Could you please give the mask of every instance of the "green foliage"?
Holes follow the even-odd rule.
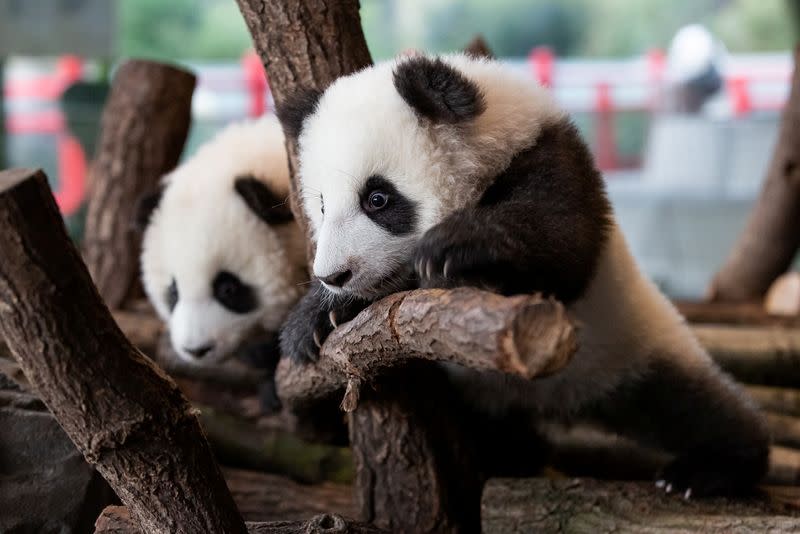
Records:
[[[735,0],[722,10],[714,20],[713,29],[731,51],[758,51],[787,49],[793,45],[795,37],[793,22],[789,6],[793,3],[797,6],[797,2],[780,2],[775,0]]]
[[[639,54],[653,47],[665,48],[676,31],[685,24],[700,22],[713,28],[732,51],[786,49],[792,45],[796,29],[791,22],[800,20],[800,0],[431,0],[362,0],[362,24],[375,59],[388,58],[408,47],[440,52],[461,49],[476,33],[484,35],[495,53],[501,56],[524,56],[536,45],[549,45],[558,55],[603,56],[627,56]],[[172,61],[183,59],[237,59],[251,45],[247,30],[234,0],[120,0],[120,52],[124,55]]]
[[[191,58],[222,59],[237,59],[250,45],[250,39],[240,12],[233,0],[121,0],[119,12],[121,33],[120,42],[120,53],[124,56],[131,56],[169,61]]]

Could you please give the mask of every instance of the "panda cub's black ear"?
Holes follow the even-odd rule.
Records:
[[[134,230],[140,233],[144,232],[150,221],[153,212],[159,205],[163,192],[163,187],[159,186],[157,190],[139,197],[136,203],[133,220],[131,224]]]
[[[438,58],[433,59],[422,56],[415,56],[399,63],[394,72],[394,84],[398,92],[406,102],[418,115],[429,119],[435,123],[455,124],[475,118],[485,110],[485,100],[478,86],[455,68]]]
[[[314,89],[307,89],[298,91],[287,96],[283,101],[276,105],[276,114],[281,124],[286,135],[296,139],[300,135],[305,119],[315,111],[322,92]]]
[[[286,198],[279,198],[262,182],[251,175],[236,177],[234,188],[236,192],[240,195],[248,207],[260,218],[268,224],[274,225],[287,223],[293,220],[293,215],[291,211]]]

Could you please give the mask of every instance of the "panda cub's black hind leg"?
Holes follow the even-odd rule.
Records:
[[[300,363],[307,363],[317,361],[322,343],[337,326],[352,319],[370,303],[366,301],[351,298],[343,299],[326,292],[318,281],[314,281],[308,293],[300,301],[290,313],[281,330],[280,337],[280,347],[283,354]]]
[[[691,498],[721,495],[735,496],[749,494],[767,471],[769,451],[769,434],[762,416],[738,385],[709,361],[688,362],[677,358],[660,357],[653,360],[646,374],[634,384],[629,384],[619,390],[603,403],[602,421],[621,433],[661,448],[677,456],[657,476],[656,485],[663,491]]]

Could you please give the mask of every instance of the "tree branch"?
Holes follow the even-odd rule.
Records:
[[[96,467],[148,533],[186,532],[244,533],[245,527],[191,407],[172,380],[130,344],[113,321],[68,235],[42,171],[15,170],[0,173],[0,296],[0,333],[34,389],[87,460]]]
[[[795,68],[791,83],[791,91],[783,113],[779,136],[760,196],[742,232],[729,257],[714,278],[708,293],[712,300],[735,301],[761,298],[775,279],[789,267],[800,245],[800,152],[800,45],[794,51]]]
[[[555,371],[565,365],[576,349],[575,330],[559,302],[537,296],[504,297],[478,289],[461,288],[452,290],[420,290],[390,295],[366,309],[353,320],[336,329],[322,347],[320,361],[315,365],[299,366],[283,360],[279,366],[277,377],[280,395],[290,408],[297,409],[326,398],[344,388],[348,390],[343,400],[343,408],[350,412],[356,407],[359,388],[364,383],[371,382],[389,370],[406,364],[411,360],[426,360],[456,363],[477,370],[506,372],[528,379]]]

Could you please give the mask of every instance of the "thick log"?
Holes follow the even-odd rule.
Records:
[[[795,271],[791,271],[781,275],[773,282],[768,290],[764,299],[764,308],[767,314],[790,317],[796,317],[800,316],[800,272]]]
[[[452,290],[422,290],[393,294],[372,305],[351,321],[336,329],[322,346],[320,362],[314,366],[299,366],[283,360],[278,369],[279,396],[291,407],[299,410],[308,403],[322,399],[347,386],[348,392],[343,400],[343,406],[348,412],[355,408],[361,385],[413,360],[426,360],[456,363],[477,370],[506,372],[528,379],[555,371],[567,363],[577,347],[575,331],[560,302],[536,296],[503,297],[489,292],[468,288],[460,288]]]
[[[260,472],[229,468],[225,467],[223,471],[227,483],[239,510],[245,520],[262,522],[269,521],[303,520],[315,515],[329,513],[354,518],[358,513],[354,500],[352,485],[327,482],[313,485],[300,484],[284,477]]]
[[[722,499],[687,501],[677,496],[670,497],[655,489],[651,483],[621,482],[600,482],[588,479],[495,479],[488,482],[482,500],[483,532],[487,534],[517,532],[567,532],[575,534],[622,533],[640,534],[706,532],[745,533],[767,532],[778,533],[796,532],[800,521],[800,513],[766,497],[744,500],[728,500]]]
[[[246,530],[192,409],[173,381],[131,345],[114,322],[68,236],[42,171],[17,170],[0,173],[0,314],[0,333],[28,380],[79,450],[98,470],[132,512],[139,525],[148,532],[203,532],[240,533]]]
[[[251,534],[377,534],[387,532],[365,524],[351,521],[334,514],[319,514],[308,520],[265,522],[247,522],[247,531]],[[95,524],[95,534],[140,534],[141,532],[131,520],[128,510],[124,507],[113,506],[105,509]]]
[[[776,413],[798,417],[800,417],[800,390],[795,389],[764,386],[749,385],[745,387],[748,393],[764,410]]]
[[[90,187],[83,248],[84,258],[98,290],[111,309],[121,308],[127,299],[143,295],[139,281],[140,236],[133,226],[139,197],[157,190],[159,178],[175,167],[181,154],[190,125],[192,96],[196,80],[194,75],[178,68],[150,61],[132,60],[123,64],[117,72],[102,116],[101,131],[96,154],[89,171]]]
[[[710,300],[730,301],[760,299],[775,279],[789,267],[800,245],[800,152],[800,45],[794,51],[795,69],[791,84],[791,91],[783,113],[779,136],[761,193],[738,240],[726,262],[713,279],[709,292]]]
[[[697,325],[692,328],[700,342],[723,368],[742,381],[755,384],[796,387],[800,385],[800,329],[769,326],[760,327]]]

